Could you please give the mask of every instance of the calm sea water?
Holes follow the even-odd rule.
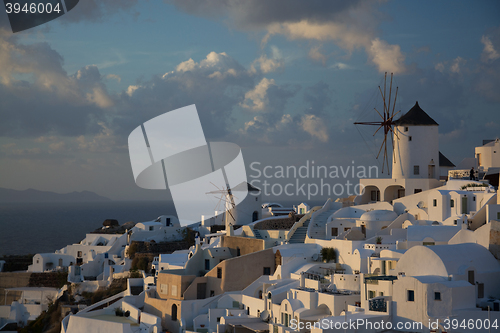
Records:
[[[30,254],[52,252],[67,245],[80,242],[86,234],[102,226],[102,222],[108,218],[117,219],[120,224],[130,221],[139,222],[154,220],[160,215],[167,214],[175,214],[175,209],[172,202],[165,201],[153,202],[115,202],[86,203],[0,203],[0,255],[21,254]]]
[[[106,219],[117,219],[120,224],[130,221],[141,222],[154,220],[160,215],[169,214],[176,215],[173,203],[169,201],[150,202],[146,201],[130,202],[112,202],[86,203],[0,203],[0,255],[50,253],[62,248],[67,245],[77,243],[84,239],[86,234],[102,226],[102,222]],[[269,200],[263,202],[281,202],[286,208],[301,202],[288,202]],[[323,205],[324,201],[310,202],[311,207],[317,205]]]

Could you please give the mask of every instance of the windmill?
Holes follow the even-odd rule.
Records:
[[[208,194],[219,195],[214,197],[219,200],[216,205],[215,210],[218,210],[222,202],[224,205],[224,217],[226,229],[227,232],[229,230],[229,226],[233,225],[233,223],[236,219],[232,212],[236,206],[232,192],[231,188],[227,185],[224,187],[219,188],[219,187],[212,183],[211,184],[218,190],[205,193]],[[230,222],[229,216],[232,220]]]
[[[392,150],[394,153],[394,136],[398,139],[397,133],[393,130],[394,122],[394,118],[400,111],[395,112],[395,109],[398,91],[398,87],[396,87],[394,100],[391,105],[393,73],[391,73],[389,92],[388,96],[386,96],[387,71],[384,76],[384,87],[383,92],[380,86],[378,86],[383,102],[383,112],[381,113],[375,107],[374,109],[380,117],[381,121],[365,122],[355,122],[354,125],[365,125],[378,126],[378,127],[372,136],[375,136],[379,130],[383,128],[384,134],[384,138],[380,148],[376,157],[378,159],[382,151],[384,151],[382,162],[382,172],[383,174],[385,165],[387,165],[387,173],[390,174],[390,170],[389,157],[387,149],[388,139],[388,134],[390,137]],[[392,105],[392,111],[390,110]]]

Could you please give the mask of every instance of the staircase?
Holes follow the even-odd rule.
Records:
[[[296,229],[289,241],[289,243],[304,243],[306,237],[307,231],[310,221],[310,219],[307,219],[303,224],[303,226]]]
[[[254,229],[253,230],[254,234],[256,239],[263,239],[259,231],[260,230]]]
[[[326,239],[326,224],[329,216],[330,217],[336,210],[329,210],[322,212],[318,214],[314,214],[311,220],[311,222],[310,237],[316,239]]]

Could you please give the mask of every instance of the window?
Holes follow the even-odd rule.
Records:
[[[77,257],[82,257],[82,251],[78,251],[77,253]]]
[[[458,221],[459,220],[454,220],[454,225],[457,225]]]
[[[368,298],[370,299],[375,297],[375,291],[370,290],[368,293]]]
[[[160,287],[160,293],[167,295],[168,295],[168,284],[161,284]]]
[[[469,272],[468,270],[468,282],[473,285],[475,285],[475,280],[474,271],[470,270]]]
[[[383,292],[379,292],[379,296],[384,296],[384,293]]]
[[[408,132],[408,127],[404,127],[404,132]]]
[[[217,278],[222,278],[222,268],[218,267],[217,270]]]
[[[263,298],[263,294],[262,290],[259,290],[259,299],[262,299]]]
[[[484,283],[478,283],[478,298],[484,298]]]
[[[153,226],[149,226],[149,231],[153,231],[154,227]]]
[[[63,259],[61,258],[59,258],[58,262],[58,266],[61,266],[59,267],[63,266]]]
[[[338,236],[338,228],[331,228],[331,236]]]
[[[407,301],[410,302],[414,302],[414,290],[407,290]]]
[[[380,191],[378,190],[372,190],[371,193],[371,201],[380,201]]]
[[[450,200],[450,206],[452,209],[455,205],[454,204],[454,200],[452,200],[454,199]]]
[[[409,138],[409,141],[412,141],[412,136],[407,137]]]
[[[439,301],[441,301],[441,293],[439,292],[435,292],[434,295],[434,300]]]
[[[205,270],[210,270],[210,261],[209,259],[205,259]]]
[[[241,251],[239,247],[237,247],[237,256],[240,256],[241,255]]]
[[[221,323],[220,322],[221,317],[217,317],[217,323]]]
[[[436,207],[437,205],[437,199],[433,199],[433,206]]]
[[[214,290],[211,290],[210,293],[210,297],[213,297],[215,294]]]
[[[177,296],[177,285],[172,285],[171,288],[171,292],[172,296]]]
[[[500,212],[497,212],[497,220],[500,220]]]
[[[271,271],[270,267],[264,267],[263,270],[263,275],[271,275]]]
[[[343,231],[347,231],[351,229],[350,227],[347,227],[343,229],[345,230]]]
[[[422,189],[414,189],[414,194],[422,192]]]
[[[420,174],[419,171],[419,167],[420,166],[416,165],[414,167],[414,175],[419,175]]]
[[[166,218],[166,226],[170,226],[170,224],[171,218]]]

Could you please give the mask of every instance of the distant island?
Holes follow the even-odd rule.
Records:
[[[2,188],[0,188],[0,203],[27,202],[100,202],[111,201],[111,199],[99,195],[93,192],[88,191],[74,192],[62,194],[48,191],[42,191],[33,189],[21,190],[17,190]]]

